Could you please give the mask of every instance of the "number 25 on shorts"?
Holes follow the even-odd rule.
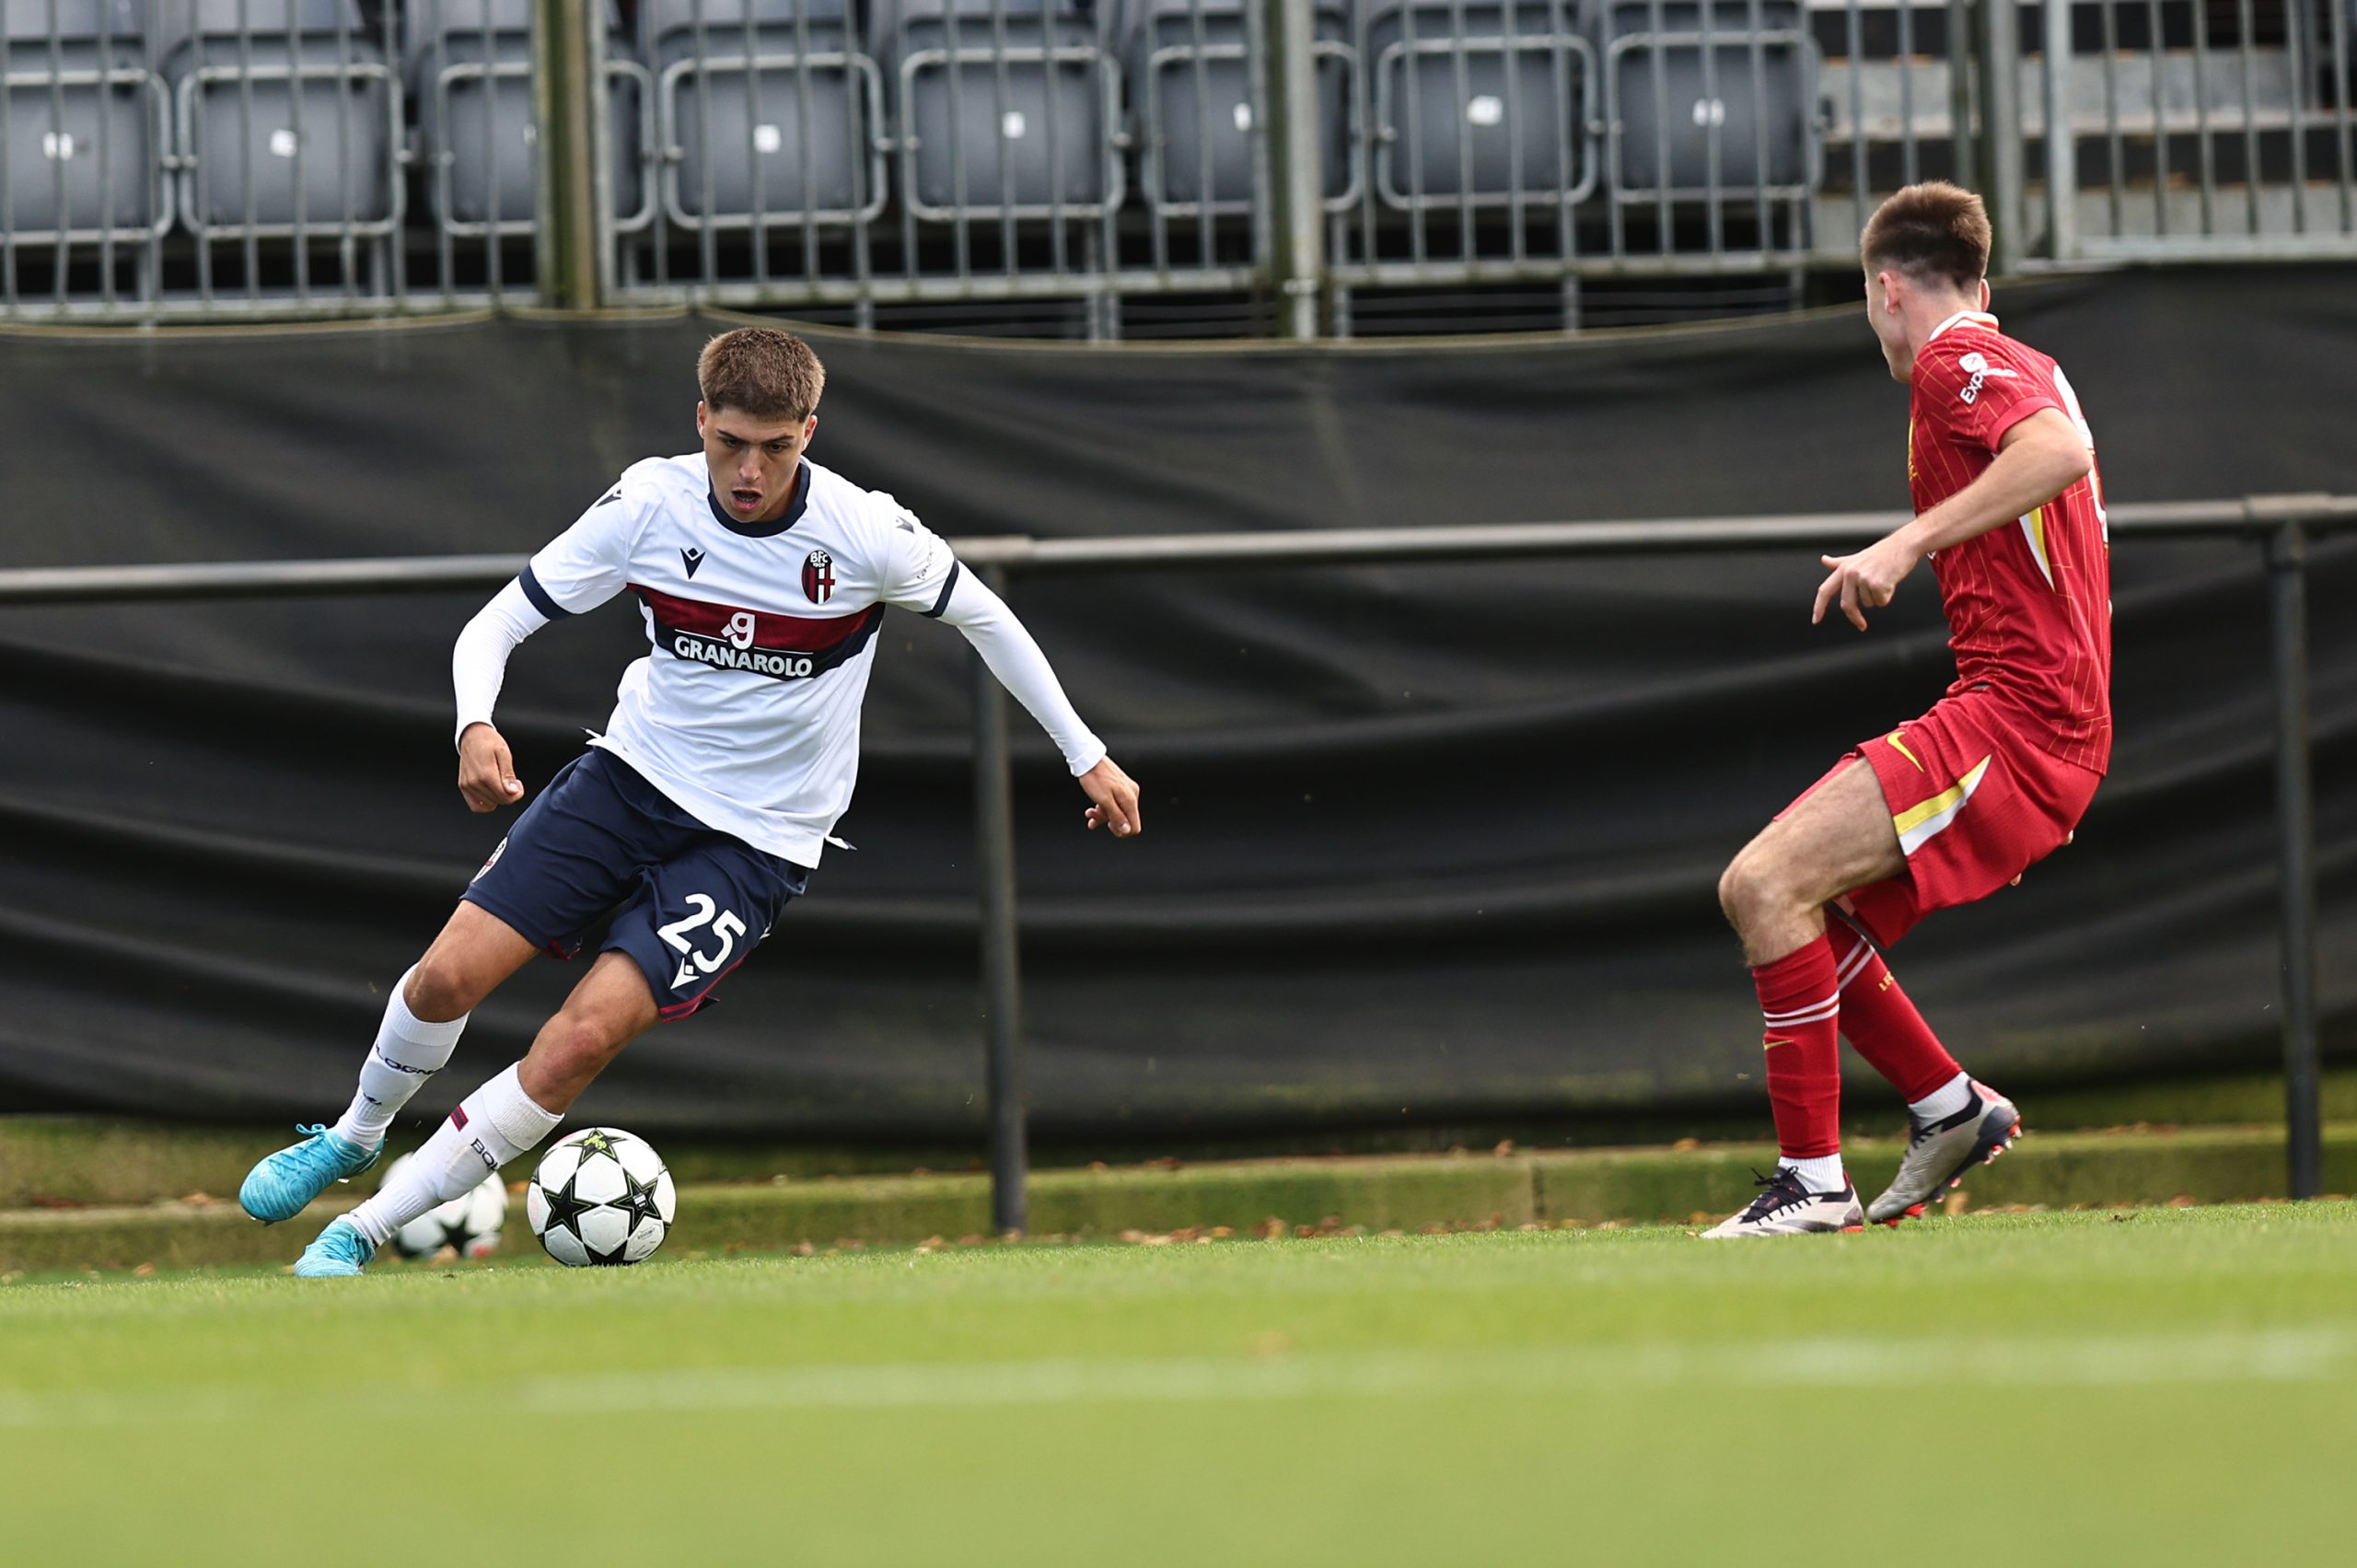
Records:
[[[657,934],[664,942],[684,956],[678,974],[671,982],[673,991],[685,989],[700,973],[709,975],[720,970],[735,949],[737,939],[746,934],[746,925],[734,912],[717,910],[715,900],[704,893],[691,893],[685,898],[692,912],[679,921],[659,927]],[[718,949],[709,954],[698,951],[688,934],[708,924],[720,942]]]

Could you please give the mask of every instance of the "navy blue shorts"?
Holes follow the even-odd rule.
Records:
[[[600,951],[623,951],[644,970],[662,1019],[682,1018],[701,1008],[717,984],[760,944],[791,899],[805,892],[809,870],[697,821],[621,760],[594,748],[562,770],[529,805],[462,895],[554,956],[572,958],[601,915],[615,912]]]

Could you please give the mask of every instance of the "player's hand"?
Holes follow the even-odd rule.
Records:
[[[1899,583],[1919,564],[1922,555],[1892,535],[1852,555],[1819,557],[1830,574],[1817,594],[1812,613],[1812,624],[1821,623],[1829,606],[1838,600],[1844,615],[1860,632],[1868,629],[1863,610],[1883,607],[1890,602]]]
[[[1106,825],[1116,837],[1132,837],[1143,831],[1138,785],[1108,756],[1076,781],[1093,803],[1085,813],[1086,827],[1090,830]]]
[[[469,726],[460,738],[458,786],[471,811],[485,814],[522,800],[525,789],[516,775],[508,745],[492,725],[479,722]]]

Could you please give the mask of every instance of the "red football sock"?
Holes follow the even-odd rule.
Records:
[[[1837,958],[1840,995],[1839,1028],[1863,1057],[1910,1102],[1922,1099],[1956,1078],[1962,1069],[1942,1045],[1871,944],[1843,923],[1829,921],[1828,947]]]
[[[1790,1159],[1817,1158],[1839,1153],[1839,1044],[1837,1022],[1840,1006],[1833,955],[1828,940],[1813,939],[1793,953],[1752,971],[1765,1020],[1766,1074],[1782,1156]]]

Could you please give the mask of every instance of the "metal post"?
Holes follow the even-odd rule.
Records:
[[[1314,340],[1318,334],[1318,295],[1325,264],[1323,195],[1316,54],[1310,6],[1296,0],[1263,0],[1263,36],[1268,56],[1267,108],[1271,122],[1267,142],[1271,168],[1273,282],[1280,294],[1280,319],[1283,334],[1297,341]]]
[[[1979,97],[1974,86],[1976,64],[1982,53],[1975,41],[1982,20],[1972,0],[1946,0],[1946,29],[1951,129],[1950,135],[1955,181],[1968,189],[1979,188],[1979,164],[1975,110]],[[1902,87],[1912,78],[1902,74]]]
[[[2277,780],[2282,969],[2282,1005],[2289,1192],[2293,1199],[2316,1198],[2323,1190],[2319,1094],[2319,1047],[2316,996],[2316,877],[2310,754],[2309,677],[2305,573],[2307,542],[2301,520],[2287,516],[2269,539],[2268,554],[2277,740]]]
[[[2071,260],[2077,250],[2076,207],[2078,190],[2075,139],[2071,120],[2072,0],[2042,0],[2046,187],[2048,212],[2047,256],[2058,261]],[[2111,6],[2107,0],[2104,8],[2107,18]]]
[[[1993,230],[1991,273],[2003,276],[2018,272],[2023,254],[2024,189],[2026,181],[2020,99],[2017,0],[1980,0],[1979,78],[1981,191]]]
[[[978,654],[969,650],[974,707],[975,823],[985,1035],[988,1133],[993,1228],[1001,1233],[1024,1231],[1028,1222],[1026,1119],[1021,1083],[1019,961],[1007,712],[1004,690]],[[1004,571],[985,567],[980,575],[993,589],[1004,589]]]
[[[597,227],[593,170],[600,161],[592,127],[591,94],[603,87],[592,80],[590,31],[597,8],[581,6],[575,0],[540,0],[534,16],[534,95],[540,150],[536,267],[543,304],[555,308],[587,309],[598,306]]]

